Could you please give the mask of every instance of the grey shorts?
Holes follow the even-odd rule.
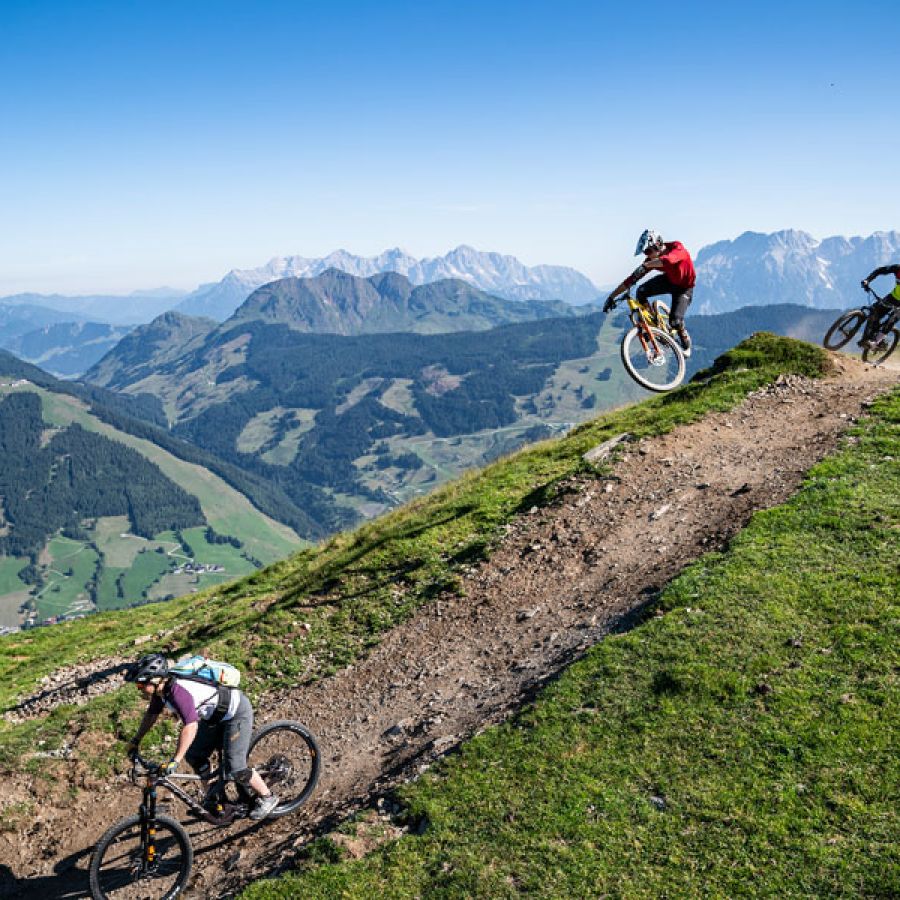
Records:
[[[204,721],[200,722],[198,732],[185,757],[195,772],[202,775],[209,770],[210,755],[217,750],[221,751],[221,762],[226,779],[232,778],[234,774],[246,769],[250,741],[253,729],[253,709],[247,697],[242,692],[239,704],[233,717],[214,725]]]

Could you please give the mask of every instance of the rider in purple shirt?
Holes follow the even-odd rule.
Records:
[[[247,697],[236,688],[226,688],[169,675],[167,659],[160,654],[149,654],[136,662],[126,676],[150,701],[136,735],[129,744],[129,753],[136,753],[144,735],[152,728],[160,714],[167,708],[179,718],[182,724],[175,752],[166,767],[166,774],[174,773],[184,758],[205,782],[210,770],[209,758],[214,750],[220,750],[225,777],[254,793],[257,799],[250,813],[252,819],[262,819],[271,813],[279,802],[256,770],[249,767],[247,757],[253,725],[253,709]]]

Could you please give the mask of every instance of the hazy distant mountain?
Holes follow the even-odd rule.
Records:
[[[253,291],[267,283],[289,277],[313,277],[333,268],[362,278],[385,272],[404,274],[414,284],[419,285],[449,278],[463,280],[490,294],[516,300],[559,300],[573,304],[585,303],[597,298],[598,291],[591,281],[574,269],[560,266],[525,266],[513,256],[480,252],[463,244],[442,257],[416,259],[398,248],[388,250],[376,257],[358,257],[341,249],[320,259],[295,256],[274,258],[261,268],[248,270],[232,270],[219,283],[203,285],[187,297],[177,308],[184,313],[211,317],[220,321],[230,316]]]
[[[75,377],[83,373],[109,352],[131,330],[130,326],[115,326],[103,323],[81,322],[62,322],[49,325],[6,339],[0,339],[0,346],[10,351],[20,358],[36,365],[56,376],[66,378]]]
[[[8,303],[0,300],[0,347],[5,347],[16,338],[28,332],[54,324],[73,321],[72,317],[48,307],[24,303]]]
[[[816,308],[843,308],[864,301],[858,282],[875,268],[886,263],[900,261],[900,231],[877,232],[866,238],[835,236],[819,241],[803,231],[787,230],[768,234],[746,232],[732,241],[723,241],[701,248],[696,257],[698,279],[692,311],[708,313],[723,312],[750,305],[793,303]],[[886,281],[875,285],[884,294],[894,283]]]
[[[136,291],[126,295],[84,295],[72,296],[55,294],[51,295],[24,293],[0,298],[0,307],[36,306],[65,313],[64,321],[88,320],[113,324],[141,324],[149,321],[163,312],[176,306],[184,297],[186,292],[168,288]]]

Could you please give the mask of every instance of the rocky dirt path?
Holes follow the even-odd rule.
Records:
[[[729,413],[713,415],[660,437],[626,444],[611,477],[573,479],[557,503],[520,518],[491,559],[465,577],[463,594],[439,600],[387,635],[366,659],[311,687],[260,704],[266,719],[289,717],[304,720],[318,736],[324,752],[324,774],[315,798],[301,814],[269,824],[215,831],[204,825],[192,826],[196,872],[188,896],[216,898],[230,895],[248,881],[287,868],[307,840],[424,768],[459,741],[508,716],[543,683],[606,634],[628,622],[681,568],[738,533],[754,512],[783,502],[797,489],[808,469],[837,446],[844,431],[879,393],[898,384],[897,369],[877,369],[837,356],[835,376],[817,381],[791,377],[759,391]],[[44,809],[26,834],[0,834],[0,895],[23,897],[83,896],[87,855],[105,825],[136,807],[135,792],[103,793],[103,803],[82,811]]]

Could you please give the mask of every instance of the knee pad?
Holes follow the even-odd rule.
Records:
[[[248,767],[232,773],[233,780],[239,785],[246,788],[248,787],[253,775],[253,769]]]

